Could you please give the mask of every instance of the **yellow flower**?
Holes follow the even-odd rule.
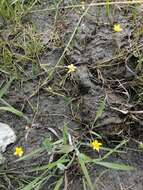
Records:
[[[113,29],[115,32],[121,32],[123,30],[120,24],[114,24]]]
[[[97,150],[99,153],[100,148],[102,145],[103,144],[97,141],[99,140],[94,140],[94,141],[90,143],[90,144],[93,149],[93,150]]]
[[[72,64],[67,66],[68,70],[68,73],[71,73],[76,71],[77,67]]]
[[[17,156],[21,157],[24,153],[23,148],[21,147],[16,147],[15,150],[14,155]]]

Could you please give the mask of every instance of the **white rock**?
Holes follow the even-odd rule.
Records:
[[[7,146],[10,144],[15,142],[16,141],[16,137],[15,132],[11,129],[9,125],[5,124],[0,122],[0,152],[4,152],[5,151]]]

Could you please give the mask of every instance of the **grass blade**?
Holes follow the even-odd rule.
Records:
[[[0,100],[5,106],[0,107],[0,110],[3,111],[7,111],[12,113],[20,117],[22,117],[26,119],[28,123],[29,122],[31,121],[29,119],[26,115],[22,114],[24,113],[16,109],[12,106],[6,102],[6,101],[1,98],[0,99]]]
[[[7,111],[15,114],[16,115],[21,117],[25,115],[24,114],[16,109],[12,107],[8,107],[4,106],[6,107],[0,107],[0,110],[5,111]]]
[[[38,154],[39,155],[44,149],[43,148],[39,148],[39,149],[34,150],[28,154],[24,156],[23,156],[15,161],[15,162],[24,161],[22,160],[27,160]]]
[[[61,177],[57,182],[55,187],[54,190],[60,190],[60,188],[63,182],[63,177]]]
[[[91,190],[95,190],[95,189],[92,184],[89,174],[84,161],[83,162],[81,155],[80,157],[80,152],[78,155],[78,159],[82,170],[84,175]]]
[[[53,162],[46,165],[40,166],[33,169],[28,172],[31,172],[40,171],[48,169],[49,170],[50,170],[57,166],[57,164],[62,163],[60,164],[65,163],[66,163],[70,160],[66,159],[60,159],[57,161]]]
[[[14,77],[10,79],[5,86],[1,89],[0,90],[0,98],[2,98],[2,97],[6,92],[10,86],[12,82],[15,78]]]
[[[101,101],[97,110],[96,116],[92,124],[92,127],[94,127],[94,125],[98,118],[99,119],[102,115],[102,114],[105,108],[105,99]]]
[[[122,164],[115,163],[105,162],[96,162],[94,163],[108,168],[116,170],[120,170],[127,171],[134,170],[134,167]]]

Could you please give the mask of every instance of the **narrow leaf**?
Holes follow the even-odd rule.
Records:
[[[91,181],[90,177],[88,173],[88,171],[86,167],[85,163],[81,158],[80,152],[78,156],[78,157],[80,165],[81,165],[81,168],[86,179],[91,190],[94,190],[94,188]]]
[[[103,112],[105,108],[105,99],[101,101],[97,110],[96,116],[93,122],[92,126],[92,128],[97,120],[98,119],[101,117]]]
[[[105,162],[95,162],[95,164],[97,164],[111,169],[118,170],[123,170],[126,171],[133,170],[135,169],[131,166],[126,165],[122,164],[115,163]]]
[[[6,92],[10,86],[12,82],[15,78],[14,77],[10,79],[5,86],[1,89],[0,90],[0,98],[2,98],[2,97]]]
[[[54,190],[60,190],[62,188],[60,188],[63,182],[63,178],[64,177],[60,178],[57,182],[55,187]]]

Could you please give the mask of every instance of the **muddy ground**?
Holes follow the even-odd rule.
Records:
[[[4,168],[9,169],[18,168],[13,171],[25,171],[30,167],[41,165],[48,162],[49,156],[45,153],[38,158],[34,158],[29,161],[14,163],[13,151],[16,146],[23,146],[26,154],[40,147],[45,137],[51,135],[53,139],[57,138],[51,129],[53,129],[60,136],[65,122],[69,127],[69,131],[73,138],[78,138],[85,139],[86,143],[90,137],[88,131],[93,124],[101,100],[106,101],[105,109],[102,115],[95,124],[95,132],[102,136],[105,147],[113,148],[117,143],[124,139],[129,139],[128,144],[122,149],[126,152],[109,157],[107,161],[128,164],[135,167],[135,171],[125,172],[110,170],[105,171],[105,168],[93,166],[90,171],[93,181],[95,181],[97,190],[143,190],[143,155],[142,151],[138,149],[138,142],[143,142],[143,114],[139,112],[143,109],[142,96],[143,90],[143,70],[138,67],[138,52],[142,56],[143,48],[143,37],[141,32],[143,25],[143,10],[142,6],[114,6],[110,7],[110,14],[108,18],[105,6],[99,7],[93,6],[82,20],[75,35],[62,60],[61,65],[73,64],[77,66],[77,71],[70,77],[68,77],[63,81],[66,71],[62,68],[58,68],[54,73],[52,79],[47,81],[42,87],[39,87],[47,77],[47,73],[41,68],[45,67],[49,69],[56,65],[64,50],[73,32],[80,17],[83,12],[83,8],[60,9],[58,18],[54,24],[54,11],[36,11],[26,16],[23,20],[24,26],[34,24],[36,32],[44,45],[44,50],[39,57],[38,71],[33,77],[32,63],[29,62],[24,68],[28,77],[25,77],[22,82],[14,80],[5,97],[9,104],[22,111],[30,120],[34,125],[31,127],[27,137],[27,130],[26,126],[32,126],[24,119],[18,117],[11,113],[0,112],[0,121],[8,123],[13,128],[17,135],[17,140],[15,144],[10,145],[5,153],[6,159],[6,164]],[[69,190],[83,189],[81,179],[78,172],[70,178]],[[18,183],[9,184],[8,180],[0,178],[1,189],[17,189]],[[51,5],[52,1],[45,1],[40,4],[36,5],[33,10],[37,10],[42,9]],[[123,31],[119,33],[115,33],[112,27],[114,23],[121,23]],[[46,89],[50,86],[59,95],[51,93]],[[1,73],[1,84],[6,80],[5,75]],[[53,189],[46,184],[40,190]],[[70,3],[67,0],[62,6]],[[20,175],[21,179],[26,174]],[[102,176],[99,175],[104,171]],[[8,30],[8,25],[5,30]]]

